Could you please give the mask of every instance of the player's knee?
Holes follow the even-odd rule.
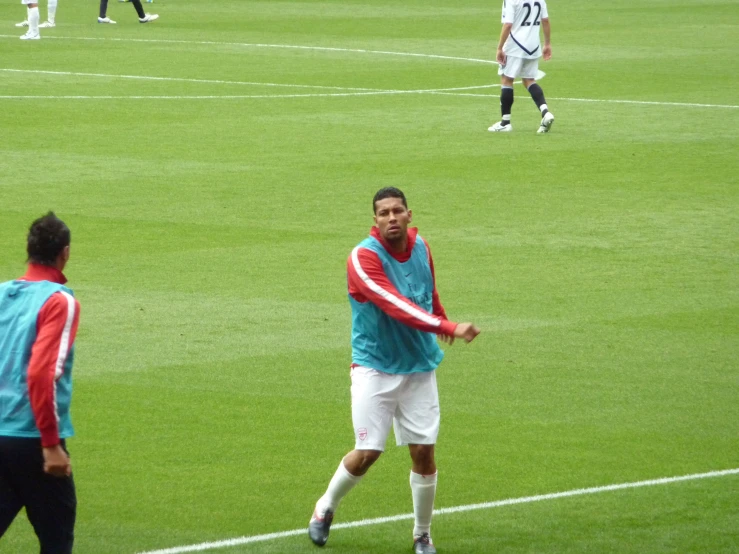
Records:
[[[412,460],[416,466],[423,468],[430,468],[434,466],[434,450],[433,446],[421,445],[413,445],[410,451]]]
[[[381,451],[373,450],[357,450],[358,458],[358,463],[360,471],[365,472],[378,460],[382,453]]]

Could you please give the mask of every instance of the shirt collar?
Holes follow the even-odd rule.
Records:
[[[67,280],[63,273],[54,267],[43,265],[41,264],[29,263],[26,273],[20,280],[31,281],[48,281],[60,284],[65,284]]]
[[[370,231],[370,235],[381,243],[388,253],[390,253],[397,261],[404,262],[409,259],[414,247],[418,233],[418,229],[414,227],[407,228],[408,240],[406,252],[398,253],[393,252],[389,245],[382,237],[377,227],[373,226]]]

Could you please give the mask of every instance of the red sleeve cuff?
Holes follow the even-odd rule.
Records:
[[[61,441],[57,433],[52,432],[50,433],[45,433],[41,432],[41,443],[43,448],[50,448],[59,445]]]
[[[442,320],[440,326],[440,334],[452,336],[458,324],[454,322],[447,320]]]

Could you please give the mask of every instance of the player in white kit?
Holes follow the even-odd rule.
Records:
[[[532,97],[543,116],[537,133],[548,133],[555,118],[548,110],[543,91],[536,81],[539,59],[550,60],[552,51],[550,41],[551,29],[545,0],[504,0],[502,16],[503,26],[497,50],[496,58],[499,64],[499,74],[501,78],[501,104],[502,120],[487,129],[492,132],[510,132],[512,128],[510,120],[514,95],[513,86],[515,78],[520,78]],[[540,39],[540,27],[545,35],[543,48]]]

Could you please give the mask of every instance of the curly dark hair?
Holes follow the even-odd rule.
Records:
[[[376,213],[376,202],[377,202],[386,198],[397,198],[401,199],[406,209],[408,207],[405,195],[401,190],[395,187],[386,187],[381,189],[374,195],[373,202],[373,212]]]
[[[52,266],[55,264],[58,257],[65,247],[69,246],[71,241],[71,234],[69,229],[66,224],[55,215],[51,210],[45,215],[35,220],[31,225],[27,239],[27,244],[28,262],[38,264]]]

